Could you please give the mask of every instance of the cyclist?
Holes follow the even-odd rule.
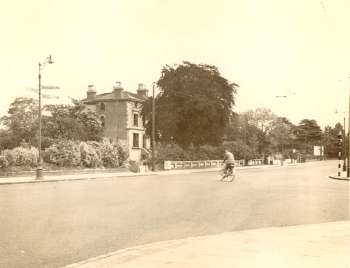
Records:
[[[226,149],[225,148],[224,159],[224,163],[225,165],[224,170],[224,174],[223,178],[225,178],[227,175],[228,170],[231,170],[233,175],[234,173],[234,168],[235,162],[234,155]]]

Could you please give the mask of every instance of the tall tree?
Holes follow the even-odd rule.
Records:
[[[338,137],[339,133],[343,133],[344,130],[342,125],[338,122],[333,128],[330,126],[326,126],[324,131],[323,142],[324,146],[325,154],[328,158],[337,158],[339,150],[341,150],[342,154],[347,153],[346,149],[344,153],[344,146],[341,147],[343,148],[339,148],[338,143]]]
[[[271,122],[278,117],[268,108],[261,107],[254,110],[250,110],[245,113],[245,115],[247,119],[250,124],[254,124],[257,127],[262,131],[266,133],[268,131],[268,127]]]
[[[257,136],[258,142],[258,151],[260,155],[265,159],[266,155],[270,153],[270,141],[268,137],[269,129],[271,122],[277,117],[270,109],[261,107],[254,110],[250,110],[244,113],[243,114],[243,115],[245,119],[248,123],[250,125],[254,125],[259,131]]]
[[[245,157],[251,156],[258,157],[260,147],[259,140],[261,136],[262,131],[255,125],[249,122],[249,118],[247,115],[247,113],[239,114],[234,113],[231,118],[228,128],[226,130],[225,139],[228,143],[232,144],[232,142],[240,148],[249,147],[249,153],[245,154],[244,153]],[[244,159],[249,160],[249,157]]]
[[[294,149],[294,142],[295,138],[294,131],[295,126],[286,118],[284,117],[277,117],[276,119],[271,122],[270,126],[269,135],[272,151],[276,152],[280,152],[282,153],[286,150]]]
[[[299,124],[296,129],[296,133],[295,131],[297,141],[301,149],[306,153],[312,153],[314,144],[315,145],[319,145],[321,143],[323,136],[322,130],[315,120],[305,119],[303,119]]]
[[[2,124],[5,128],[8,135],[12,136],[12,141],[7,145],[4,143],[1,145],[6,148],[15,146],[19,144],[23,139],[27,142],[32,143],[37,133],[38,129],[38,112],[38,102],[32,98],[18,97],[11,103],[7,115],[2,117],[0,120]]]
[[[100,140],[102,136],[103,131],[100,120],[96,114],[96,113],[86,109],[82,103],[78,101],[74,101],[73,105],[49,105],[45,106],[45,110],[49,112],[50,115],[43,118],[44,124],[44,131],[43,129],[44,136],[51,138],[61,138],[86,141],[89,140]]]
[[[169,66],[165,66],[162,70],[161,76],[157,83],[160,89],[160,93],[156,99],[156,127],[158,131],[158,139],[167,142],[172,141],[184,147],[186,147],[192,144],[196,146],[206,144],[216,145],[221,142],[233,108],[235,101],[234,97],[238,86],[236,83],[229,83],[219,72],[217,67],[209,65],[195,64],[188,62],[184,62],[173,67]],[[150,113],[151,109],[151,100],[145,103],[143,113],[146,120],[146,127],[149,134],[151,127]]]

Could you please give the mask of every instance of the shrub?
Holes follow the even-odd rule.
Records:
[[[3,169],[8,167],[9,165],[9,161],[8,161],[6,156],[3,154],[1,154],[0,157],[0,168]]]
[[[94,148],[96,152],[100,159],[101,165],[108,168],[113,168],[118,167],[124,163],[128,156],[126,152],[123,147],[116,143],[111,142],[107,139],[105,139],[100,142],[92,141],[87,142],[87,144]]]
[[[158,146],[156,153],[156,163],[160,164],[161,163],[166,160],[171,161],[186,161],[209,160],[218,160],[223,159],[224,153],[224,148],[226,148],[233,153],[236,159],[243,159],[248,160],[259,157],[257,156],[259,155],[246,144],[241,142],[225,142],[224,144],[219,146],[205,145],[198,147],[191,146],[185,150],[178,145],[174,144],[163,144]]]
[[[117,145],[106,140],[105,140],[101,143],[100,144],[100,148],[101,158],[104,166],[107,167],[112,168],[120,166],[118,150]]]
[[[96,142],[81,142],[79,146],[80,155],[81,159],[81,162],[83,166],[91,168],[94,168],[102,166],[101,155],[100,156],[99,144]]]
[[[127,154],[122,146],[104,139],[102,142],[91,141],[85,142],[79,142],[67,140],[60,140],[62,141],[57,141],[45,150],[44,159],[47,163],[55,164],[61,167],[72,167],[81,165],[90,168],[102,167],[102,166],[110,168],[118,167],[127,159]]]
[[[225,142],[223,145],[223,147],[228,149],[228,150],[234,154],[236,160],[237,159],[243,159],[248,160],[252,159],[257,158],[259,157],[258,153],[257,153],[250,147],[246,144],[238,141],[234,141],[232,142]]]
[[[11,150],[5,150],[3,153],[4,157],[8,163],[8,166],[12,165],[17,166],[33,167],[37,165],[38,159],[38,151],[35,147],[27,148],[21,147],[17,147]]]
[[[172,161],[179,161],[190,160],[190,156],[188,152],[187,152],[177,144],[162,144],[157,147],[155,154],[156,159],[156,163],[161,164],[165,161],[167,160]]]
[[[7,162],[7,166],[9,166],[13,165],[13,157],[11,153],[11,150],[7,149],[3,151],[1,155],[4,157],[4,163],[5,161]]]
[[[128,166],[129,170],[136,173],[139,172],[140,172],[140,164],[138,162],[134,161],[129,161]]]
[[[61,167],[66,166],[66,167],[70,167],[79,166],[81,161],[80,151],[79,148],[79,144],[76,142],[68,140],[60,140],[62,141],[57,141],[56,143],[45,149],[44,158],[44,160],[48,163],[56,164],[57,165]]]
[[[222,146],[217,146],[217,147],[209,145],[204,145],[199,148],[199,155],[201,159],[198,160],[213,160],[222,159],[223,157],[223,151],[224,151]]]
[[[159,146],[158,147],[156,153],[156,159],[157,163],[161,163],[165,160],[172,161],[186,161],[209,160],[215,160],[223,158],[223,146],[217,146],[205,145],[198,147],[191,146],[185,150],[178,145],[174,144],[164,144]]]
[[[48,137],[43,136],[42,139],[42,148],[43,150],[49,147],[55,143],[59,141],[60,140]]]
[[[118,143],[114,145],[117,150],[119,159],[120,166],[121,165],[126,162],[129,157],[129,155],[127,149],[123,146],[120,144]]]
[[[150,165],[152,162],[152,152],[144,148],[141,148],[141,162],[146,165]]]

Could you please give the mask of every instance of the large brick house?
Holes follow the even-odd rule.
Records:
[[[132,93],[124,90],[119,81],[113,87],[113,92],[98,94],[94,85],[88,85],[87,98],[83,100],[83,102],[87,108],[96,112],[101,120],[104,131],[104,136],[125,146],[128,150],[130,160],[139,161],[141,160],[141,152],[144,148],[149,149],[150,145],[150,139],[146,136],[142,118],[141,115],[142,103],[148,98],[148,91],[142,83],[138,85],[137,93]]]

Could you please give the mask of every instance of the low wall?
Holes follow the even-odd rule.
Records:
[[[201,161],[164,161],[164,169],[166,170],[177,169],[181,169],[202,168],[219,168],[223,166],[223,160],[205,160]],[[245,160],[236,160],[235,163],[236,166],[244,166],[245,164]]]

